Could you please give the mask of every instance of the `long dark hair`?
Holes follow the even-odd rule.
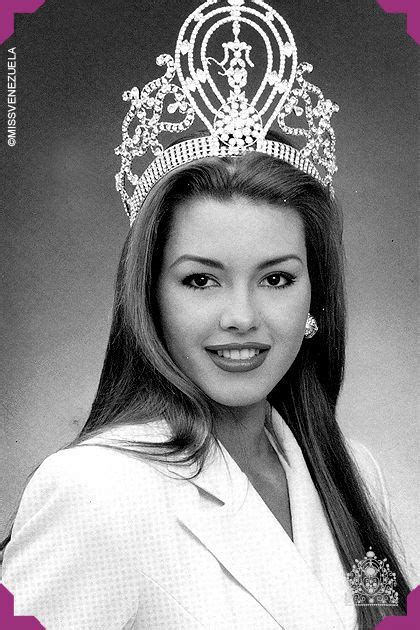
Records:
[[[165,348],[160,330],[155,290],[163,252],[174,212],[179,204],[189,199],[209,197],[224,201],[236,196],[277,205],[288,204],[300,214],[305,230],[308,265],[312,291],[310,310],[318,322],[319,332],[309,343],[304,342],[292,366],[270,394],[267,400],[284,418],[297,440],[322,503],[345,572],[350,572],[356,559],[362,558],[371,545],[379,558],[386,557],[396,576],[400,602],[398,607],[357,606],[359,628],[369,630],[386,615],[406,614],[406,599],[409,589],[403,568],[392,547],[389,534],[349,453],[336,419],[336,405],[343,378],[345,354],[345,302],[343,276],[342,223],[339,210],[328,190],[310,176],[283,162],[263,154],[250,152],[240,157],[208,158],[185,165],[166,175],[148,196],[126,239],[117,274],[115,298],[110,336],[98,389],[87,421],[78,436],[66,448],[72,447],[112,425],[147,422],[161,417],[168,421],[172,437],[164,445],[147,443],[148,456],[157,459],[170,455],[178,461],[193,461],[203,465],[214,435],[214,420],[221,412],[220,406],[210,399],[178,368]],[[125,447],[138,448],[139,456],[144,457],[144,443],[126,442]]]

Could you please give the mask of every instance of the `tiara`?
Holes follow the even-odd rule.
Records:
[[[121,169],[116,175],[116,188],[121,196],[124,207],[132,225],[143,202],[152,188],[166,173],[186,163],[210,156],[237,156],[250,151],[261,152],[282,160],[315,178],[332,192],[332,176],[337,170],[335,156],[335,134],[330,122],[332,114],[340,109],[337,104],[324,97],[320,89],[306,80],[305,75],[313,70],[311,63],[297,63],[297,51],[293,35],[286,21],[270,6],[261,0],[207,0],[188,16],[180,29],[173,57],[167,54],[157,56],[156,64],[165,68],[162,76],[146,84],[140,93],[137,87],[123,93],[123,100],[132,102],[122,124],[122,143],[114,150],[121,158]],[[161,140],[170,133],[182,133],[192,125],[197,116],[207,128],[206,135],[176,142],[165,149]],[[265,137],[275,120],[283,134],[300,138],[303,146],[298,148]],[[133,161],[150,150],[153,160],[140,175],[133,173]],[[261,56],[253,51],[261,46],[266,67],[260,63]],[[249,95],[251,83],[259,87],[254,94]],[[259,75],[255,81],[250,81],[251,71]],[[227,32],[228,42],[220,40]],[[243,29],[247,29],[247,39],[243,37]]]

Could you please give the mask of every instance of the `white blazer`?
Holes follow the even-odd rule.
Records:
[[[88,441],[89,446],[79,446],[48,456],[28,483],[21,501],[10,542],[5,551],[2,582],[15,596],[15,615],[34,615],[49,630],[201,630],[353,630],[358,625],[349,587],[317,494],[296,439],[282,418],[273,410],[274,429],[286,451],[288,462],[278,452],[288,480],[293,532],[293,543],[226,449],[214,450],[201,474],[187,481],[194,468],[145,462],[103,446],[114,435],[131,439],[164,440],[169,428],[163,420],[140,426],[121,427]],[[381,509],[389,510],[386,490],[379,467],[365,446],[352,442],[349,446]]]

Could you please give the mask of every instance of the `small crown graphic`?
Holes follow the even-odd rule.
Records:
[[[114,150],[121,158],[121,167],[116,176],[116,187],[120,194],[131,225],[150,190],[166,173],[183,164],[209,156],[239,155],[248,151],[257,151],[283,160],[318,180],[332,192],[331,181],[337,169],[335,158],[335,134],[330,122],[333,114],[339,110],[338,105],[325,98],[320,89],[306,80],[305,75],[313,70],[311,63],[297,63],[297,50],[292,32],[282,16],[263,0],[207,0],[187,17],[179,31],[174,57],[166,54],[157,57],[157,65],[165,67],[162,76],[146,84],[140,92],[137,86],[123,93],[123,99],[131,103],[122,125],[122,143]],[[181,133],[191,127],[197,116],[207,128],[207,135],[179,141],[165,149],[162,143],[162,134]],[[282,132],[302,141],[299,150],[280,142],[266,139],[266,135],[275,121]],[[151,150],[153,160],[141,175],[132,172],[132,161]],[[257,72],[258,80],[250,81],[249,72]],[[220,43],[220,37],[227,37],[228,41]],[[252,84],[258,88],[251,91]]]
[[[398,594],[394,589],[396,585],[396,574],[391,571],[386,558],[383,560],[378,560],[371,546],[362,560],[357,560],[353,566],[351,571],[347,573],[347,578],[352,591],[352,595],[353,603],[357,606],[398,606]]]

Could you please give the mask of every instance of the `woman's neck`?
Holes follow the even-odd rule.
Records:
[[[267,404],[265,400],[252,406],[231,408],[227,410],[225,415],[221,420],[217,422],[215,430],[217,439],[220,441],[230,454],[238,463],[243,462],[243,463],[265,459],[270,450],[270,443],[265,433],[264,426],[266,418]]]

